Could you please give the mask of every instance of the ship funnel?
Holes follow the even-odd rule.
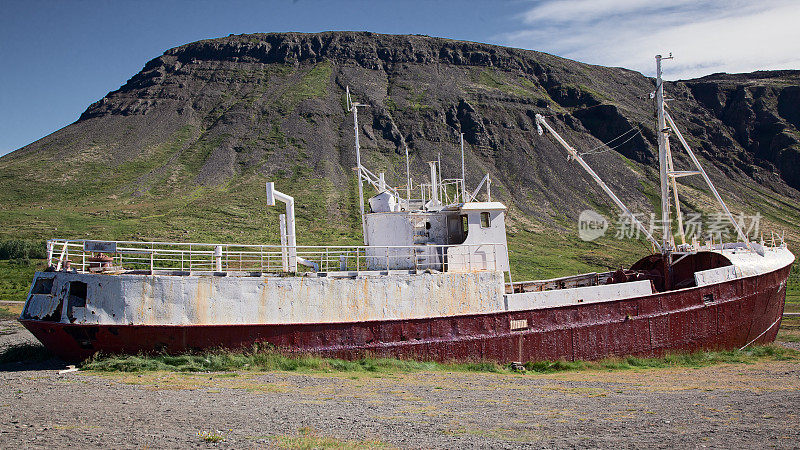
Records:
[[[282,231],[282,250],[287,256],[289,272],[297,272],[297,262],[302,263],[302,258],[297,257],[296,233],[295,220],[294,201],[293,197],[275,190],[274,186],[274,182],[266,182],[266,186],[267,202],[268,206],[274,206],[277,200],[286,204],[286,212],[285,219],[281,218],[281,225],[283,230],[283,223],[285,222],[286,236]]]

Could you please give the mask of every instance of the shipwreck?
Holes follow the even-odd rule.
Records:
[[[501,362],[567,359],[593,359],[617,355],[648,355],[713,348],[739,348],[773,341],[777,333],[784,306],[787,279],[794,257],[781,239],[756,242],[744,234],[665,108],[661,74],[661,57],[657,56],[656,104],[663,233],[657,240],[568,143],[539,115],[535,118],[541,134],[547,131],[648,238],[654,250],[627,269],[534,281],[512,281],[505,230],[506,206],[492,199],[489,174],[475,189],[467,190],[462,161],[461,178],[444,179],[438,162],[429,162],[430,178],[414,187],[409,173],[405,187],[395,188],[360,163],[358,103],[347,103],[353,115],[363,246],[298,246],[292,197],[266,182],[267,203],[285,203],[287,213],[280,216],[281,243],[272,245],[106,241],[55,239],[48,241],[49,269],[36,273],[19,321],[55,354],[67,361],[81,361],[96,353],[183,352],[214,348],[236,349],[263,342],[286,352],[307,353],[352,359],[366,355],[445,361],[490,360]],[[738,234],[739,242],[724,243],[685,241],[676,178],[701,175]],[[695,165],[695,171],[674,170],[669,138],[674,135]],[[679,242],[671,229],[673,206],[677,217]],[[365,202],[364,185],[377,192]]]

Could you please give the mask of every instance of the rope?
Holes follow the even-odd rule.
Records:
[[[780,316],[779,315],[778,319],[758,336],[749,342],[739,349],[740,351],[743,350],[761,337],[774,327],[780,321],[782,317]]]
[[[601,141],[601,144],[587,152],[591,152],[600,148],[604,146],[607,146],[618,139],[619,139],[631,132],[635,130],[633,127],[628,130],[607,142],[603,143]]]
[[[612,150],[614,150],[627,143],[636,137],[636,136],[641,134],[641,130],[635,127],[631,127],[630,129],[621,134],[607,142],[603,143],[585,152],[579,153],[580,156],[599,153],[603,153]],[[609,147],[609,144],[627,135],[632,131],[636,132],[626,140],[618,144],[613,147]],[[543,115],[543,117],[551,119],[557,119],[557,116],[553,114],[549,115]],[[602,150],[596,151],[604,147],[608,147]],[[600,104],[595,106],[601,106]]]
[[[632,128],[621,135],[613,139],[607,143],[604,143],[588,151],[579,154],[582,156],[586,155],[602,153],[614,150],[629,142],[636,137],[641,134],[640,129]],[[607,145],[611,143],[616,140],[621,138],[632,131],[637,131],[629,137],[624,141],[612,147]],[[607,148],[600,150],[603,147],[607,147]]]

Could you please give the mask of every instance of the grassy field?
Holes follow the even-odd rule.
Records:
[[[800,312],[800,266],[796,262],[792,268],[787,285],[786,303],[785,310],[787,312]]]
[[[4,303],[0,304],[0,320],[16,319],[20,315],[35,271],[44,268],[44,261],[40,260],[21,261],[17,260],[0,260],[0,300],[6,302],[10,301],[19,302],[18,304],[12,304]]]
[[[796,316],[785,316],[782,320],[780,329],[776,340],[782,342],[787,342],[796,343],[800,342],[800,317]]]
[[[505,374],[518,373],[552,373],[568,371],[608,371],[681,367],[703,367],[712,365],[732,363],[751,363],[762,360],[800,360],[800,352],[776,345],[749,347],[743,350],[699,351],[688,353],[671,353],[661,357],[645,358],[637,357],[607,358],[596,361],[542,361],[525,363],[522,367],[515,365],[501,365],[494,362],[444,363],[400,359],[368,357],[352,361],[308,355],[286,355],[268,348],[255,347],[249,351],[233,352],[219,350],[180,355],[98,355],[82,364],[81,370],[100,372],[197,372],[272,371],[310,373],[376,374],[430,372],[472,372]],[[39,343],[27,343],[4,348],[0,354],[0,364],[15,362],[47,359],[52,356]],[[778,340],[797,342],[795,336],[800,330],[800,319],[789,325],[789,333],[783,331]]]
[[[34,273],[37,269],[41,269],[44,265],[43,261],[33,261],[27,263],[5,260],[0,260],[0,300],[5,301],[24,301],[30,287]]]

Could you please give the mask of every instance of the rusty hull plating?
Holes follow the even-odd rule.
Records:
[[[84,325],[28,320],[20,320],[45,346],[67,361],[80,361],[99,351],[106,353],[168,352],[175,353],[222,347],[233,349],[248,347],[256,342],[268,343],[288,352],[310,352],[326,356],[352,359],[367,355],[442,361],[491,360],[500,362],[567,359],[594,359],[618,355],[658,355],[670,351],[741,347],[772,342],[777,333],[783,311],[789,266],[769,273],[742,278],[707,286],[690,288],[622,300],[537,309],[402,320],[381,320],[341,323],[217,325]]]

